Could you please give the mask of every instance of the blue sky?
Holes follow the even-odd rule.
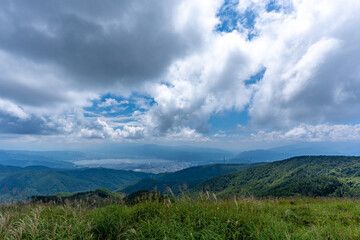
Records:
[[[48,2],[36,1],[28,2],[5,0],[0,11],[0,100],[0,148],[15,146],[42,147],[63,147],[113,143],[157,143],[162,144],[212,146],[236,149],[248,149],[299,142],[360,142],[360,53],[358,28],[360,4],[357,0],[334,1],[288,0],[210,0],[205,2],[200,0],[162,1],[149,0],[119,1],[107,0],[107,5],[96,1]]]
[[[223,32],[232,32],[235,30],[241,32],[248,31],[247,36],[250,41],[255,35],[256,37],[255,24],[257,13],[250,8],[245,10],[244,12],[239,12],[237,9],[240,3],[239,1],[226,0],[223,4],[218,11],[217,16],[220,21],[216,27],[216,31]],[[271,6],[267,9],[270,11],[275,8]]]
[[[156,103],[153,98],[146,96],[134,93],[134,94],[126,98],[108,93],[109,94],[102,95],[99,99],[93,100],[91,106],[82,108],[86,111],[85,116],[90,117],[102,116],[109,117],[116,117],[118,116],[131,117],[135,111],[144,112],[150,108]]]

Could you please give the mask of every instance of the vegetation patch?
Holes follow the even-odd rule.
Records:
[[[243,198],[234,198],[226,200],[217,200],[216,195],[210,194],[201,195],[198,199],[182,196],[172,200],[151,198],[132,205],[117,204],[112,203],[94,206],[84,201],[75,201],[70,204],[34,203],[4,205],[0,206],[0,239],[360,239],[360,200],[350,199],[322,198],[265,199]]]

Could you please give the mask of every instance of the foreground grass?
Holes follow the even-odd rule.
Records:
[[[0,206],[0,239],[360,239],[360,201],[349,199],[313,199],[309,198],[287,199],[273,199],[261,200],[244,198],[235,200],[201,200],[179,199],[174,202],[167,200],[163,202],[149,201],[130,206],[119,204],[112,204],[95,207],[80,202],[62,205],[44,204],[31,204]]]

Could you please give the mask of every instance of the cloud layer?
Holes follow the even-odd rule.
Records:
[[[0,11],[0,105],[0,134],[37,135],[56,135],[69,139],[109,139],[119,141],[126,139],[157,139],[193,141],[217,141],[218,136],[227,137],[231,132],[213,133],[208,122],[210,117],[231,112],[245,112],[250,120],[245,127],[246,136],[258,139],[276,141],[280,139],[301,140],[355,140],[360,116],[360,32],[356,30],[360,17],[360,3],[356,0],[334,1],[290,0],[267,1],[263,0],[224,1],[217,0],[147,1],[143,0],[125,1],[46,1],[25,2],[5,0]],[[351,131],[356,134],[340,134]]]

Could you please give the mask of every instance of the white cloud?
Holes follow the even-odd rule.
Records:
[[[183,60],[174,63],[165,77],[168,85],[162,84],[153,88],[151,94],[157,103],[148,113],[149,118],[148,123],[157,131],[164,133],[194,125],[194,129],[199,132],[207,132],[206,122],[211,114],[234,109],[241,111],[249,103],[252,90],[252,86],[246,86],[245,81],[261,69],[261,65],[257,63],[249,53],[254,46],[249,44],[238,34],[234,32],[222,35],[217,33],[212,33],[213,40],[201,51]]]
[[[255,132],[253,137],[266,139],[345,139],[347,133],[348,139],[357,139],[358,126],[345,125],[344,122],[356,122],[360,117],[360,34],[358,29],[360,4],[359,0],[318,0],[278,0],[279,11],[266,12],[268,0],[242,0],[237,6],[240,15],[252,10],[256,17],[254,30],[247,30],[240,23],[239,30],[227,34],[213,31],[221,19],[216,16],[223,1],[218,0],[148,1],[139,0],[127,2],[110,1],[106,4],[91,0],[84,9],[82,1],[58,4],[54,2],[43,4],[40,0],[27,5],[18,1],[5,1],[0,12],[0,29],[3,33],[0,38],[0,110],[3,114],[1,122],[10,132],[17,128],[6,123],[11,122],[16,126],[29,124],[23,131],[31,134],[30,128],[36,125],[37,133],[60,134],[73,137],[121,140],[126,139],[178,139],[200,141],[209,141],[207,121],[211,115],[227,111],[243,111],[249,107],[250,125],[241,127]],[[135,111],[128,121],[102,117],[101,112],[86,118],[82,109],[107,93],[128,97],[135,93],[143,94],[148,97],[133,99],[136,106],[143,111]],[[129,102],[108,98],[97,107],[119,108]],[[251,84],[246,81],[266,67],[266,71],[263,79]],[[247,35],[251,31],[258,34],[250,41]],[[220,132],[214,137],[221,137],[226,133]]]
[[[324,1],[316,2],[306,0],[292,2],[284,1],[283,11],[268,13],[266,9],[267,1],[255,1],[239,2],[240,13],[251,8],[258,15],[255,26],[259,35],[250,42],[243,33],[236,32],[219,34],[207,31],[209,41],[203,48],[188,57],[173,63],[164,78],[168,84],[155,87],[150,94],[158,104],[150,110],[147,126],[162,133],[170,132],[175,129],[191,126],[199,132],[207,132],[206,123],[209,116],[220,111],[235,109],[241,112],[246,105],[250,104],[249,112],[252,118],[252,123],[260,127],[288,128],[301,123],[320,123],[325,120],[338,122],[348,118],[353,119],[359,116],[360,111],[356,111],[350,101],[358,101],[359,75],[351,78],[354,73],[353,67],[359,63],[358,55],[359,47],[344,31],[353,32],[359,19],[356,15],[360,5],[354,1]],[[264,79],[252,86],[247,86],[244,82],[264,67],[266,68]],[[358,63],[343,62],[343,58],[352,59]],[[345,89],[343,85],[344,81],[353,86]],[[355,52],[346,52],[351,47]],[[358,102],[355,107],[360,108]],[[291,7],[291,11],[285,10]],[[340,117],[338,111],[342,112]]]
[[[9,101],[4,100],[0,99],[0,111],[10,115],[17,118],[24,120],[29,118],[29,114],[28,114],[22,109],[20,107]]]
[[[358,1],[315,1],[305,0],[301,1],[293,1],[294,10],[290,13],[262,13],[256,25],[261,35],[253,43],[263,47],[264,55],[262,62],[267,69],[263,80],[258,84],[250,110],[253,122],[260,125],[281,128],[286,128],[302,123],[320,123],[324,121],[340,122],[346,120],[354,120],[358,118],[359,100],[356,96],[360,93],[359,80],[359,75],[353,76],[355,72],[359,72],[354,67],[360,64],[359,54],[360,48],[356,42],[360,41],[360,35],[356,29],[360,18],[357,13],[360,8]]]

